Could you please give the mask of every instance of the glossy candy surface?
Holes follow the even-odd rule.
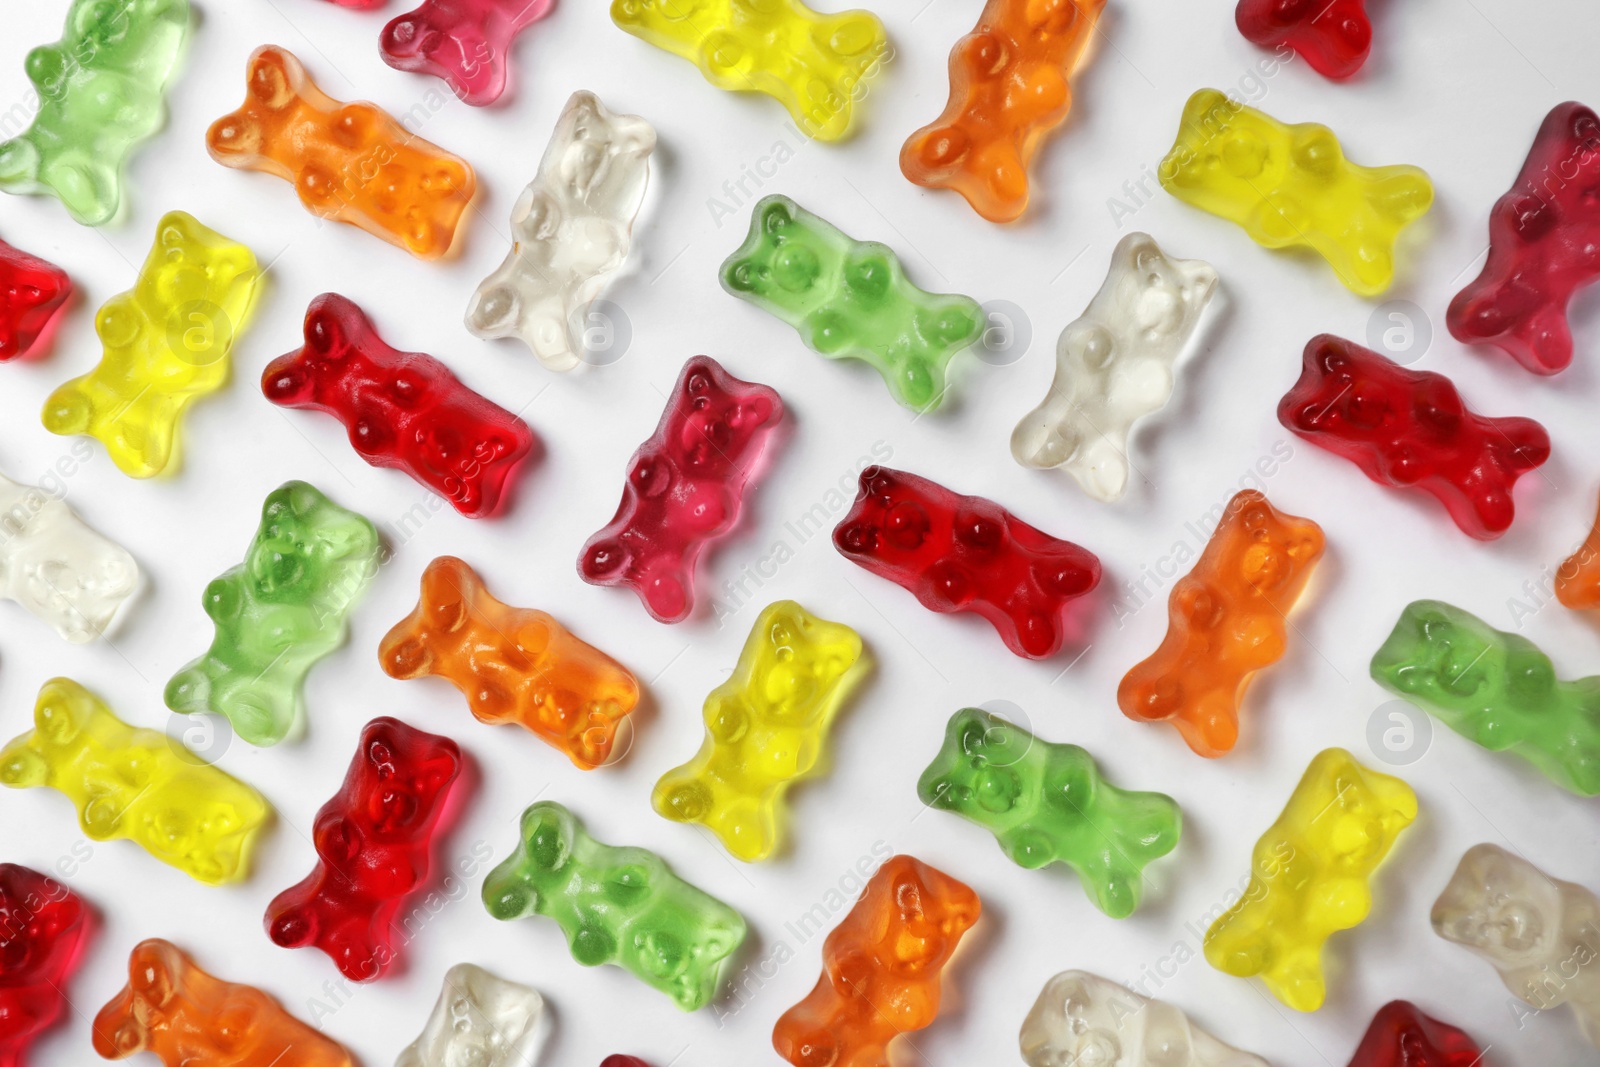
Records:
[[[954,355],[980,339],[986,320],[978,303],[967,296],[926,293],[908,281],[901,262],[887,245],[855,240],[779,193],[764,198],[754,207],[747,239],[723,264],[719,275],[723,288],[794,327],[806,345],[829,359],[860,359],[879,371],[897,402],[919,411],[936,409],[944,399],[947,367]]]
[[[1246,39],[1264,48],[1290,47],[1319,73],[1331,79],[1340,80],[1352,77],[1366,61],[1372,45],[1372,26],[1366,10],[1366,0],[1240,0],[1235,11],[1236,26]]]
[[[1104,780],[1092,756],[1080,746],[1044,741],[1018,726],[980,708],[959,709],[948,721],[943,746],[918,781],[917,792],[924,805],[958,814],[992,832],[1009,859],[1026,869],[1039,869],[1059,861],[1073,869],[1096,907],[1116,919],[1136,911],[1142,897],[1144,867],[1177,847],[1183,822],[1177,803],[1163,793],[1125,791]]]
[[[91,915],[83,900],[61,883],[27,867],[0,862],[0,1067],[26,1067],[29,1045],[70,1012],[66,988],[77,966],[91,925]]]
[[[1600,511],[1588,534],[1580,546],[1560,564],[1554,576],[1553,587],[1558,600],[1566,607],[1577,610],[1600,608]]]
[[[1347,1067],[1484,1067],[1484,1054],[1467,1034],[1456,1028],[1424,1014],[1414,1005],[1402,999],[1384,1004],[1374,1016]]]
[[[636,1057],[618,1054],[612,1054],[601,1061],[600,1067],[652,1067],[648,1063]]]
[[[390,21],[381,32],[379,50],[386,64],[400,70],[426,74],[441,78],[462,101],[475,106],[485,106],[498,100],[506,88],[509,57],[515,37],[526,27],[546,16],[555,7],[555,0],[423,0],[419,7]]]
[[[418,1038],[398,1055],[394,1067],[534,1067],[540,1044],[540,1022],[545,1012],[543,997],[535,990],[500,977],[471,963],[460,963],[446,971],[440,995]]]
[[[0,363],[24,356],[28,356],[62,310],[72,291],[71,281],[66,272],[46,261],[0,241]]]

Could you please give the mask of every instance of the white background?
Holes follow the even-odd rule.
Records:
[[[868,367],[821,362],[787,327],[721,292],[714,272],[744,235],[747,198],[719,225],[708,202],[793,135],[775,101],[716,91],[688,64],[615,29],[601,0],[566,0],[518,41],[509,104],[479,111],[448,98],[419,132],[471,161],[481,182],[462,252],[453,262],[425,264],[353,228],[316,222],[282,181],[215,165],[203,149],[206,125],[242,100],[245,57],[260,43],[287,45],[332,96],[371,99],[397,114],[439,98],[440,82],[385,67],[376,34],[402,4],[364,15],[315,0],[202,1],[166,128],[133,159],[126,217],[97,231],[77,226],[53,199],[0,199],[0,236],[66,267],[80,291],[48,359],[0,368],[0,469],[37,483],[74,444],[43,431],[37,414],[48,391],[98,360],[92,309],[131,284],[162,212],[179,207],[254,249],[271,271],[228,387],[191,408],[181,470],[143,483],[119,474],[100,448],[66,480],[71,505],[137,555],[149,584],[111,642],[71,647],[11,604],[0,610],[0,736],[24,731],[39,684],[64,673],[95,689],[130,723],[164,725],[163,683],[211,639],[199,598],[206,581],[243,558],[267,491],[304,477],[384,527],[396,552],[354,614],[350,644],[311,672],[306,738],[268,750],[218,742],[221,766],[264,791],[280,813],[244,885],[208,889],[124,842],[85,845],[66,800],[44,789],[0,794],[0,857],[50,871],[68,856],[69,882],[104,920],[71,990],[74,1017],[38,1047],[34,1063],[86,1063],[90,1016],[123,984],[128,948],[145,936],[170,937],[220,976],[260,984],[374,1065],[388,1063],[421,1026],[448,965],[468,959],[545,991],[556,1013],[546,1064],[587,1065],[614,1051],[702,1067],[769,1062],[772,1021],[816,982],[821,942],[788,929],[878,847],[910,852],[971,883],[985,908],[947,980],[937,1023],[895,1046],[897,1064],[1016,1063],[1016,1028],[1048,975],[1069,967],[1138,980],[1226,1040],[1281,1064],[1343,1065],[1376,1007],[1400,996],[1471,1030],[1500,1066],[1593,1062],[1565,1010],[1517,1021],[1493,969],[1431,933],[1426,913],[1466,846],[1499,841],[1558,876],[1600,887],[1595,807],[1437,727],[1426,755],[1400,772],[1419,792],[1422,813],[1379,874],[1372,918],[1328,944],[1329,1003],[1303,1016],[1198,958],[1198,922],[1246,875],[1249,851],[1318,749],[1342,744],[1369,763],[1368,720],[1387,697],[1367,676],[1368,659],[1409,599],[1440,596],[1537,641],[1570,677],[1600,664],[1600,629],[1560,606],[1513,615],[1510,599],[1548,589],[1548,571],[1587,531],[1595,505],[1600,286],[1573,303],[1578,358],[1559,379],[1537,380],[1494,351],[1466,351],[1443,328],[1448,297],[1479,269],[1489,206],[1510,184],[1547,109],[1566,98],[1599,100],[1600,9],[1578,0],[1377,1],[1374,57],[1353,85],[1332,85],[1298,61],[1262,80],[1226,0],[1110,3],[1071,116],[1034,165],[1034,208],[1011,228],[984,223],[955,195],[910,186],[896,168],[900,142],[944,106],[948,49],[977,17],[976,0],[879,3],[897,54],[866,100],[861,133],[847,144],[805,146],[758,192],[786,191],[854,236],[887,241],[923,287],[1015,302],[1031,318],[1032,346],[1008,367],[959,357],[955,404],[920,420],[898,407]],[[1432,321],[1433,345],[1419,365],[1450,374],[1479,411],[1538,416],[1554,438],[1553,460],[1517,489],[1518,522],[1495,544],[1472,542],[1431,502],[1372,486],[1354,467],[1290,438],[1273,417],[1309,336],[1326,330],[1363,340],[1376,304],[1347,293],[1320,259],[1262,251],[1234,226],[1181,205],[1149,182],[1133,217],[1114,223],[1107,200],[1154,171],[1192,90],[1234,90],[1283,120],[1328,122],[1357,162],[1421,164],[1438,185],[1435,210],[1407,235],[1394,297],[1415,301]],[[265,903],[312,867],[312,816],[339,783],[362,724],[381,713],[456,737],[475,762],[469,807],[440,850],[444,862],[512,848],[518,812],[537,795],[567,802],[603,841],[645,845],[750,918],[741,999],[689,1016],[620,970],[578,967],[550,922],[494,923],[477,902],[482,866],[407,946],[405,970],[350,995],[324,988],[338,973],[320,952],[278,950],[260,931]],[[1293,454],[1262,481],[1277,506],[1322,523],[1330,545],[1283,662],[1257,677],[1245,700],[1242,745],[1224,760],[1201,761],[1168,728],[1130,723],[1114,705],[1115,683],[1164,633],[1166,581],[1132,614],[1121,590],[1197,535],[1186,529],[1286,440]],[[561,105],[579,87],[654,123],[661,137],[633,275],[609,293],[631,322],[632,345],[617,363],[556,377],[516,342],[480,343],[460,325],[469,293],[507,251],[509,207],[534,170]],[[874,446],[893,464],[995,499],[1029,521],[1100,553],[1107,579],[1090,644],[1040,664],[1013,657],[981,620],[940,616],[785,526],[847,484]],[[367,307],[389,343],[443,357],[466,382],[526,417],[546,446],[502,519],[470,522],[445,507],[404,539],[394,525],[427,494],[401,474],[366,467],[331,418],[269,406],[256,385],[266,361],[299,345],[304,306],[327,289]],[[782,392],[793,421],[742,527],[701,567],[701,598],[760,565],[726,619],[657,625],[627,591],[593,589],[576,578],[578,548],[614,511],[628,455],[651,432],[682,361],[701,351]],[[1207,258],[1220,270],[1229,306],[1175,401],[1137,441],[1145,481],[1117,506],[1094,505],[1063,475],[1025,471],[1010,460],[1007,435],[1051,379],[1053,340],[1098,287],[1112,246],[1130,228],[1148,229],[1172,255]],[[792,791],[793,847],[771,863],[738,866],[708,837],[650,810],[651,783],[698,747],[702,696],[727,675],[759,606],[783,596],[860,630],[877,668],[832,731],[832,771]],[[1187,815],[1178,852],[1153,866],[1144,909],[1121,923],[1097,913],[1066,869],[1028,873],[1006,862],[984,830],[919,806],[913,786],[955,708],[1005,699],[1043,736],[1085,744],[1117,784],[1169,791]],[[507,602],[544,608],[633,668],[649,691],[632,750],[620,765],[585,774],[523,731],[479,725],[444,681],[390,681],[375,662],[378,638],[412,607],[425,563],[445,552],[466,557]],[[0,45],[0,113],[25,96],[24,51],[58,37],[67,0],[7,5]],[[769,566],[780,541],[794,558]]]

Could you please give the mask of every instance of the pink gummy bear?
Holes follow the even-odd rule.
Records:
[[[425,0],[419,7],[388,22],[380,37],[380,53],[387,64],[396,69],[433,75],[445,81],[459,98],[472,106],[485,106],[498,100],[506,86],[509,54],[514,38],[521,30],[548,15],[556,0]]]
[[[335,5],[354,10],[372,10],[382,6],[387,0],[329,0]]]

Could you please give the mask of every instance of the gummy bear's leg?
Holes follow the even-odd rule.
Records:
[[[87,225],[98,225],[111,219],[116,213],[120,203],[117,172],[104,162],[90,159],[71,162],[57,160],[46,166],[41,175],[42,180],[56,191],[64,204],[75,219]]]
[[[1236,745],[1238,734],[1238,709],[1229,693],[1214,692],[1200,698],[1187,714],[1178,716],[1174,722],[1185,740],[1196,753],[1208,757],[1219,756],[1231,750]]]
[[[933,409],[939,405],[944,389],[943,368],[933,361],[908,357],[891,368],[889,379],[889,386],[896,399],[905,405],[919,411]]]
[[[7,141],[0,145],[0,190],[12,192],[28,192],[34,190],[39,183],[40,154],[35,144],[25,136]]]
[[[19,744],[15,744],[0,752],[0,784],[16,788],[46,785],[49,777],[49,766],[39,754]]]
[[[667,621],[679,621],[687,616],[693,608],[692,581],[679,560],[661,559],[635,582],[636,590],[654,616]]]
[[[1314,1011],[1323,1004],[1326,994],[1325,981],[1320,960],[1321,942],[1312,945],[1285,949],[1272,967],[1262,975],[1263,982],[1286,1005],[1299,1011]]]
[[[466,323],[473,332],[491,338],[507,337],[518,331],[521,315],[518,291],[512,280],[511,259],[507,264],[486,278],[473,295],[466,314]]]
[[[317,910],[309,906],[318,876],[314,872],[306,880],[281,894],[269,904],[270,921],[267,926],[268,939],[283,948],[300,948],[315,943],[319,935]]]
[[[752,797],[737,799],[727,805],[719,818],[714,819],[712,827],[733,855],[747,861],[761,859],[771,854],[777,843],[777,829],[770,798]]]
[[[1112,862],[1096,869],[1090,868],[1080,870],[1080,876],[1086,890],[1100,909],[1111,918],[1125,918],[1137,908],[1142,896],[1142,880],[1137,870],[1133,870],[1125,860],[1114,858]]]
[[[659,781],[653,793],[653,805],[663,817],[680,822],[703,822],[710,816],[713,800],[712,793],[706,785],[695,777],[668,771]]]
[[[260,677],[240,679],[225,692],[217,694],[215,710],[224,715],[240,738],[253,745],[268,746],[278,743],[288,734],[295,716],[299,679],[282,677],[283,672],[269,668]]]
[[[215,711],[211,704],[212,688],[212,673],[210,656],[203,656],[179,670],[168,682],[164,692],[164,699],[168,709],[181,714]]]
[[[60,386],[48,398],[42,414],[43,425],[50,432],[63,435],[83,434],[88,432],[93,416],[92,405],[75,379]]]

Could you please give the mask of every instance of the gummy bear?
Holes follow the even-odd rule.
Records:
[[[911,591],[928,610],[942,613],[971,612],[989,620],[1012,653],[1041,660],[1059,652],[1071,626],[1071,602],[1094,589],[1102,575],[1098,558],[1085,549],[1037,530],[985,498],[961,495],[920,476],[871,465],[860,472],[858,497],[832,533],[836,550],[856,564]]]
[[[53,878],[19,865],[0,862],[0,1067],[25,1067],[29,1045],[61,1018],[70,1006],[64,988],[77,967],[91,924],[89,909],[79,897]]]
[[[1023,213],[1029,201],[1028,167],[1046,135],[1066,120],[1072,105],[1070,79],[1084,55],[1106,0],[988,0],[973,31],[958,41],[949,58],[950,95],[942,115],[910,136],[900,151],[899,165],[907,180],[924,187],[953,189],[962,195],[979,215],[992,222],[1011,222]]]
[[[1427,212],[1433,201],[1433,186],[1424,171],[1407,164],[1370,169],[1349,162],[1331,129],[1316,123],[1286,125],[1213,89],[1201,89],[1188,100],[1175,146],[1158,167],[1158,180],[1174,197],[1240,225],[1256,243],[1268,248],[1309,247],[1324,256],[1344,285],[1361,296],[1376,296],[1389,288],[1395,274],[1394,248],[1401,229]]]
[[[463,160],[412,134],[390,115],[368,102],[342,103],[327,96],[312,81],[298,58],[279,46],[264,46],[251,55],[247,71],[247,97],[240,109],[215,121],[206,134],[210,156],[224,166],[270,173],[293,183],[306,209],[320,217],[352,224],[425,260],[444,256],[454,243],[462,217],[476,190],[474,170]]]
[[[147,1050],[168,1067],[354,1067],[354,1059],[343,1047],[285,1011],[275,998],[253,986],[228,982],[203,971],[181,950],[164,939],[148,939],[135,946],[129,957],[129,984],[95,1016],[92,1028],[93,1047],[103,1058],[122,1059]]]
[[[1135,721],[1171,721],[1194,752],[1211,759],[1229,752],[1238,740],[1239,706],[1253,674],[1281,658],[1287,647],[1288,614],[1302,595],[1325,548],[1325,535],[1315,522],[1278,511],[1258,490],[1244,490],[1233,497],[1192,571],[1175,584],[1169,598],[1169,629],[1157,651],[1127,672],[1118,687],[1117,700],[1122,712]]]
[[[1374,1016],[1348,1067],[1482,1067],[1484,1054],[1469,1036],[1459,1029],[1428,1016],[1406,1000],[1394,1000],[1382,1006]]]
[[[342,7],[353,10],[372,10],[383,6],[388,0],[330,0],[328,1]]]
[[[554,8],[555,0],[423,0],[419,7],[390,21],[380,34],[380,55],[394,69],[433,75],[443,80],[460,99],[473,106],[486,106],[498,100],[506,88],[508,61],[514,39],[527,26],[545,17]]]
[[[787,109],[797,127],[807,136],[822,141],[836,141],[848,135],[855,120],[855,103],[865,94],[864,83],[876,75],[890,53],[886,32],[878,17],[862,9],[822,15],[798,0],[611,0],[611,17],[619,28],[655,46],[693,62],[713,85],[728,91],[758,91],[773,97]]]
[[[140,571],[131,553],[84,524],[60,495],[14,482],[0,474],[0,597],[16,601],[70,642],[82,644],[106,633],[118,611],[139,585]]]
[[[979,708],[965,708],[950,716],[941,750],[918,779],[918,796],[927,806],[956,813],[993,833],[1008,858],[1026,869],[1039,869],[1060,861],[1074,870],[1094,905],[1113,918],[1126,918],[1141,904],[1144,867],[1175,849],[1181,835],[1181,814],[1175,800],[1161,793],[1125,791],[1104,780],[1092,756],[1080,746],[1043,741],[1024,729]]]
[[[618,1054],[612,1054],[601,1061],[600,1067],[651,1067],[645,1061],[633,1056]]]
[[[1537,1012],[1567,1005],[1574,1011],[1581,1033],[1600,1049],[1600,979],[1592,964],[1600,955],[1600,898],[1583,886],[1553,878],[1523,858],[1493,844],[1483,843],[1466,850],[1452,878],[1432,906],[1431,922],[1436,934],[1481,956],[1496,969],[1507,989]]]
[[[1600,608],[1600,511],[1583,543],[1558,567],[1553,580],[1554,593],[1563,605],[1574,610]]]
[[[739,913],[673,874],[658,855],[642,848],[609,846],[596,841],[564,806],[547,800],[528,807],[522,814],[518,849],[488,874],[481,893],[486,908],[495,919],[508,920],[538,914],[554,919],[566,936],[573,959],[585,966],[609,963],[621,966],[655,989],[670,995],[682,1010],[696,1010],[712,1000],[729,960],[746,936],[746,923]]]
[[[1255,844],[1248,886],[1240,899],[1212,924],[1204,938],[1204,957],[1218,970],[1241,977],[1259,976],[1278,1000],[1298,1011],[1315,1011],[1325,1000],[1325,986],[1321,957],[1323,945],[1332,933],[1354,927],[1366,918],[1371,908],[1370,878],[1417,813],[1417,797],[1404,781],[1363,767],[1345,750],[1331,747],[1315,756],[1278,819]]]
[[[1371,662],[1371,676],[1383,687],[1427,710],[1461,735],[1491,751],[1519,754],[1559,786],[1585,797],[1600,793],[1600,678],[1560,681],[1550,659],[1522,635],[1498,631],[1464,610],[1439,601],[1423,600],[1409,604]]]
[[[1600,116],[1584,105],[1569,101],[1552,109],[1544,120],[1514,185],[1495,204],[1490,212],[1488,258],[1480,275],[1453,298],[1445,318],[1451,334],[1465,344],[1494,344],[1535,374],[1554,374],[1570,364],[1574,348],[1566,310],[1575,291],[1600,277],[1595,248],[1600,239]]]
[[[329,292],[312,299],[304,319],[304,346],[267,364],[260,385],[268,401],[287,407],[312,409],[332,415],[345,425],[352,447],[371,466],[402,470],[470,518],[493,517],[500,509],[507,482],[533,447],[533,435],[524,421],[464,385],[442,362],[426,354],[397,351],[382,340],[361,308],[343,296]]]
[[[782,1015],[773,1030],[773,1044],[779,1055],[796,1067],[888,1067],[888,1045],[897,1035],[926,1028],[939,1013],[941,975],[963,935],[979,918],[982,903],[970,888],[933,867],[905,854],[889,858],[875,873],[846,917],[829,933],[822,948],[823,972],[812,992]]]
[[[290,481],[266,496],[261,521],[243,561],[208,584],[201,601],[216,630],[209,651],[179,670],[166,685],[165,703],[180,715],[209,712],[225,716],[240,739],[262,747],[279,743],[303,722],[302,683],[313,665],[344,643],[348,614],[379,566],[380,546],[377,531],[365,517],[336,505],[308,482]]]
[[[0,190],[13,193],[48,194],[58,197],[75,220],[86,225],[101,225],[116,216],[122,203],[125,164],[137,145],[155,134],[165,121],[164,90],[179,61],[190,22],[189,0],[71,0],[61,41],[33,49],[26,57],[25,70],[37,94],[39,108],[28,130],[0,145]]]
[[[33,353],[42,335],[46,334],[69,298],[72,288],[69,276],[57,266],[0,241],[0,363]]]
[[[661,776],[651,796],[656,811],[670,820],[705,824],[734,856],[746,862],[768,858],[778,846],[784,817],[783,795],[791,783],[816,769],[834,717],[866,669],[860,636],[850,627],[815,617],[793,600],[772,603],[758,615],[731,676],[708,695],[704,705],[705,739],[693,759]]]
[[[230,373],[230,348],[247,323],[262,272],[251,250],[204,226],[185,212],[173,211],[158,221],[156,239],[133,288],[108,300],[97,312],[95,327],[105,351],[96,369],[59,387],[47,398],[42,419],[49,432],[65,435],[87,434],[101,440],[116,466],[133,477],[146,478],[165,471],[174,460],[178,423],[190,400],[222,388]]]
[[[432,840],[463,760],[453,740],[412,728],[399,720],[382,716],[369,722],[361,733],[357,749],[339,791],[318,810],[312,830],[318,864],[301,882],[275,896],[266,909],[265,927],[272,942],[286,948],[314,946],[327,954],[346,978],[364,982],[381,976],[399,958],[400,910],[407,896],[427,882],[431,865]]]
[[[394,1067],[533,1067],[541,1042],[539,1028],[544,1012],[544,998],[535,990],[502,978],[476,965],[460,962],[445,973],[440,995],[418,1038],[398,1055]]]
[[[753,209],[750,229],[744,244],[723,263],[719,278],[724,289],[795,327],[805,344],[828,359],[860,359],[879,371],[897,402],[919,411],[935,410],[945,398],[947,367],[953,356],[979,339],[986,323],[981,307],[968,296],[929,294],[910,283],[898,258],[885,244],[856,241],[779,193],[763,198]]]
[[[511,217],[514,244],[502,264],[478,285],[464,318],[469,331],[482,338],[520,337],[544,366],[557,372],[572,369],[580,362],[589,306],[624,265],[630,252],[632,228],[646,190],[657,133],[642,117],[612,113],[592,92],[574,92],[561,113],[536,175],[514,205]]]
[[[770,387],[734,378],[709,356],[695,356],[685,363],[654,434],[637,449],[630,461],[621,501],[612,521],[588,539],[578,560],[579,577],[593,585],[631,587],[655,620],[676,623],[690,616],[695,604],[694,578],[698,559],[709,543],[731,532],[741,515],[745,494],[759,474],[767,446],[785,411],[782,401]]]
[[[129,838],[159,860],[207,884],[220,884],[245,877],[251,843],[272,811],[259,793],[196,756],[175,739],[155,730],[131,727],[116,718],[105,704],[73,680],[55,677],[41,687],[34,713],[35,729],[15,738],[0,751],[0,783],[15,788],[49,786],[65,794],[77,806],[81,828],[94,841]]]
[[[1235,13],[1236,26],[1246,39],[1262,48],[1280,48],[1285,44],[1308,62],[1312,68],[1329,79],[1341,80],[1353,77],[1366,61],[1372,45],[1372,26],[1366,10],[1366,0],[1239,0]]]
[[[1218,288],[1218,275],[1208,262],[1168,258],[1149,235],[1135,232],[1124,237],[1115,248],[1106,279],[1082,315],[1064,329],[1057,343],[1054,379],[1043,402],[1019,422],[1011,437],[1011,452],[1018,463],[1029,468],[1065,467],[1090,497],[1111,503],[1123,497],[1130,474],[1128,442],[1135,421],[1164,407],[1172,396],[1178,360],[1192,349],[1203,316]]]
[[[465,694],[472,715],[486,724],[516,723],[560,750],[580,768],[589,770],[609,760],[620,724],[639,702],[640,688],[635,676],[609,656],[579,639],[546,612],[509,606],[495,599],[469,564],[447,555],[431,562],[422,575],[420,601],[412,614],[392,628],[379,645],[379,660],[386,673],[402,680],[438,674]]]
[[[1520,476],[1544,464],[1550,453],[1549,437],[1541,425],[1530,418],[1481,416],[1468,409],[1453,383],[1441,374],[1404,368],[1377,353],[1331,335],[1319,335],[1306,344],[1300,378],[1278,404],[1278,421],[1296,434],[1356,464],[1372,481],[1398,488],[1416,488],[1437,497],[1463,532],[1481,540],[1491,540],[1506,532],[1514,518],[1513,487]]]

